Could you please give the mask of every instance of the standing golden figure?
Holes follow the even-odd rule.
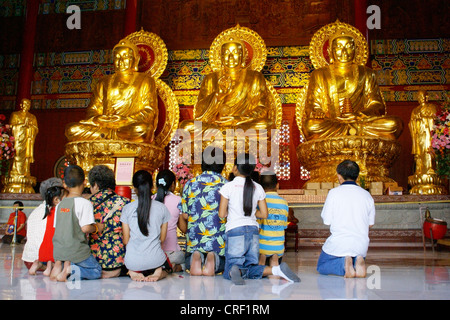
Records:
[[[249,139],[254,139],[259,143],[265,143],[270,144],[271,138],[271,130],[280,127],[282,114],[281,101],[273,87],[264,77],[261,71],[265,63],[267,52],[264,42],[256,32],[247,28],[238,25],[224,31],[216,37],[211,46],[209,55],[211,67],[213,72],[205,76],[202,82],[197,102],[194,107],[193,120],[185,120],[180,123],[180,128],[188,131],[193,139],[199,142],[196,146],[205,148],[211,141],[203,141],[205,131],[209,129],[218,130],[225,137],[230,129],[241,129],[247,133]],[[220,147],[226,150],[225,141]],[[267,129],[267,135],[260,134]],[[197,127],[201,123],[201,129]]]
[[[178,127],[179,111],[175,96],[168,86],[159,79],[167,64],[167,49],[161,38],[154,34],[141,30],[130,35],[120,41],[113,49],[114,74],[106,76],[99,81],[93,92],[91,102],[87,109],[87,118],[76,123],[71,123],[67,125],[65,134],[69,142],[66,146],[66,155],[69,162],[77,163],[87,172],[94,166],[98,164],[114,165],[116,156],[120,155],[136,158],[136,170],[144,169],[151,172],[157,168],[163,163],[165,156],[165,147]]]
[[[446,194],[447,192],[444,186],[445,181],[435,173],[435,168],[436,164],[431,148],[432,139],[431,134],[438,107],[428,101],[428,93],[423,90],[418,92],[418,98],[419,106],[413,109],[409,125],[412,141],[412,152],[415,162],[415,170],[414,175],[408,177],[408,182],[411,187],[410,194]]]
[[[388,176],[388,169],[400,152],[400,146],[396,140],[402,132],[403,124],[401,118],[386,115],[386,107],[377,83],[375,73],[366,66],[368,51],[366,39],[357,29],[347,24],[337,21],[320,29],[313,37],[310,44],[310,57],[315,68],[310,77],[309,83],[302,91],[297,107],[297,124],[306,142],[300,145],[297,151],[300,161],[311,173],[311,182],[327,182],[336,181],[335,168],[342,160],[349,159],[356,161],[361,166],[361,175],[368,181],[392,181]],[[323,46],[328,46],[326,51]],[[328,58],[324,53],[328,52]]]
[[[21,110],[11,113],[10,123],[13,135],[15,139],[15,143],[14,147],[16,151],[9,177],[4,177],[3,182],[4,186],[2,192],[7,193],[34,193],[33,185],[34,187],[36,184],[36,178],[31,176],[30,171],[30,167],[31,163],[34,163],[34,147],[35,139],[38,133],[38,125],[36,117],[28,111],[31,109],[31,101],[28,99],[22,99],[20,106]]]

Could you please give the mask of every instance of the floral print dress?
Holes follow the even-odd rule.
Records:
[[[225,243],[224,239],[225,225],[226,220],[219,218],[218,213],[220,198],[219,190],[227,181],[222,175],[210,171],[206,171],[187,182],[183,190],[181,203],[178,208],[184,213],[188,214],[188,220],[186,236],[186,252],[191,253],[198,251],[205,253],[210,252],[215,252],[221,256],[225,255]]]
[[[118,195],[109,190],[102,190],[91,196],[89,200],[92,202],[94,210],[94,216],[96,223],[103,223],[105,224],[103,232],[100,234],[91,234],[89,245],[92,253],[103,269],[115,269],[124,266],[125,246],[123,242],[122,223],[120,222],[120,218],[123,206],[129,203],[129,199]],[[108,215],[114,210],[115,210],[110,216]]]

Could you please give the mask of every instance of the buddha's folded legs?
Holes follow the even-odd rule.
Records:
[[[126,141],[139,142],[150,141],[152,137],[149,132],[148,125],[141,123],[137,123],[127,126],[122,127],[117,129],[107,128],[95,125],[78,123],[70,124],[66,127],[66,136],[69,141],[94,140],[109,139],[125,140]]]
[[[372,117],[366,118],[361,121],[345,122],[328,119],[310,119],[305,122],[304,132],[307,140],[314,139],[328,138],[351,135],[379,137],[389,139],[396,139],[401,133],[403,129],[403,124],[400,118],[387,116],[383,117]]]

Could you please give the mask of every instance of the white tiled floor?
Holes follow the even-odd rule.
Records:
[[[287,252],[284,258],[291,268],[297,272],[301,279],[301,283],[291,283],[275,278],[266,278],[259,280],[246,280],[245,286],[235,286],[221,276],[211,277],[191,277],[186,273],[174,273],[167,278],[155,283],[138,283],[132,281],[127,277],[86,281],[74,283],[58,283],[52,282],[41,274],[30,276],[21,258],[23,245],[12,246],[1,244],[0,251],[0,299],[5,300],[126,300],[130,299],[165,300],[294,300],[352,299],[371,300],[410,300],[425,299],[450,300],[450,252],[425,252],[420,248],[404,250],[400,249],[380,249],[370,250],[367,258],[368,276],[364,279],[345,279],[341,277],[319,275],[314,268],[321,247],[301,249],[299,253]]]

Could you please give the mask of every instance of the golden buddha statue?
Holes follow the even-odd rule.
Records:
[[[213,42],[210,49],[210,61],[213,72],[205,76],[202,82],[197,101],[194,107],[193,119],[185,120],[180,123],[180,128],[188,131],[190,135],[204,150],[209,144],[203,140],[205,131],[209,129],[215,129],[223,135],[224,139],[230,129],[242,129],[249,139],[254,139],[259,143],[265,143],[270,144],[272,130],[280,126],[282,112],[281,107],[281,102],[276,92],[260,71],[264,65],[267,53],[264,41],[253,31],[239,25],[222,32]],[[216,145],[226,151],[225,140],[222,145]],[[248,45],[252,50],[246,49]],[[265,132],[263,137],[261,131]],[[201,130],[198,129],[201,123]]]
[[[30,175],[30,164],[34,162],[34,147],[35,139],[38,133],[38,125],[36,117],[28,111],[31,109],[31,101],[28,99],[23,99],[20,104],[21,110],[11,113],[10,124],[15,141],[14,145],[15,151],[15,155],[9,177],[4,177],[3,181],[4,187],[2,192],[9,193],[34,193],[34,189],[32,188],[36,183],[36,178]]]
[[[335,169],[338,162],[351,156],[364,170],[361,175],[368,181],[391,181],[387,176],[389,167],[398,155],[400,146],[396,141],[403,129],[403,122],[399,117],[386,115],[386,107],[377,83],[374,71],[365,66],[368,55],[367,42],[361,33],[356,28],[338,21],[322,28],[314,35],[310,45],[310,56],[316,70],[311,73],[308,85],[304,88],[297,106],[297,123],[306,142],[298,147],[298,156],[303,165],[311,171],[311,181],[320,182],[336,181]],[[329,58],[324,55],[324,51],[328,53]],[[383,160],[382,153],[387,153]],[[326,51],[324,45],[329,45]]]
[[[179,123],[179,107],[175,96],[169,86],[159,78],[166,68],[168,57],[167,49],[162,39],[155,34],[142,30],[131,34],[117,44],[113,49],[113,59],[115,73],[100,79],[94,90],[90,105],[88,106],[86,119],[76,123],[67,124],[65,133],[68,140],[65,150],[65,154],[69,162],[79,164],[87,173],[95,165],[103,164],[114,167],[117,157],[135,157],[135,170],[147,170],[151,172],[161,166],[165,158],[165,148],[175,133]]]
[[[308,140],[340,136],[352,135],[381,137],[389,139],[396,139],[402,133],[403,125],[400,118],[386,115],[386,108],[379,89],[374,72],[364,65],[357,65],[354,60],[356,51],[354,38],[339,30],[335,36],[330,39],[330,50],[331,56],[330,65],[313,71],[310,77],[306,99],[306,116],[303,123],[305,138]]]
[[[436,115],[438,109],[436,105],[428,102],[428,95],[426,91],[422,90],[418,92],[418,98],[419,106],[413,109],[409,124],[412,140],[412,152],[415,162],[415,170],[414,175],[408,177],[408,182],[412,187],[410,191],[411,194],[446,194],[446,190],[444,186],[444,180],[435,173],[435,168],[436,164],[431,148],[432,137],[431,135]]]
[[[265,79],[261,72],[250,69],[246,67],[246,54],[245,45],[238,41],[231,39],[222,45],[221,50],[222,70],[206,75],[202,83],[197,102],[194,108],[194,120],[185,120],[180,124],[180,128],[190,131],[194,130],[193,121],[201,121],[203,130],[211,128],[222,130],[227,128],[256,129],[270,129],[274,127],[273,119],[268,119],[268,92]]]
[[[130,41],[124,38],[113,48],[113,56],[115,73],[103,78],[98,82],[87,110],[87,119],[76,123],[68,124],[65,134],[69,142],[74,141],[107,139],[137,142],[149,142],[153,140],[158,118],[157,96],[155,80],[149,74],[137,72],[140,58],[138,47]]]

